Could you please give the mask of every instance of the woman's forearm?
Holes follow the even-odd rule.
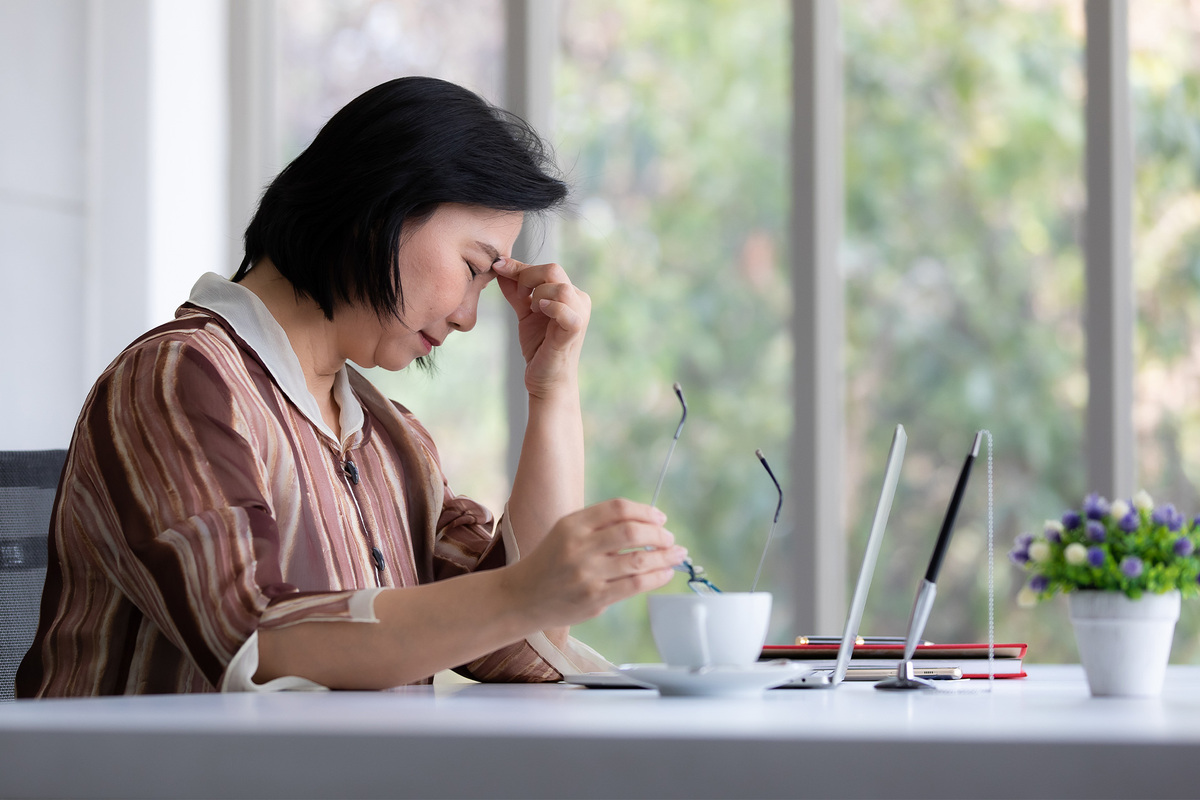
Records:
[[[584,505],[584,447],[581,413],[578,390],[563,392],[559,397],[545,398],[530,396],[529,415],[508,510],[510,522],[521,554],[528,553],[542,541],[547,533],[560,518]],[[546,629],[546,634],[556,646],[565,647],[569,628]]]
[[[564,516],[540,545],[513,564],[418,586],[383,590],[373,599],[377,622],[317,621],[259,631],[257,684],[282,676],[299,676],[336,689],[377,689],[418,681],[444,669],[465,664],[543,630],[554,639],[571,624],[591,618],[616,601],[663,586],[685,554],[662,526],[664,515],[649,506],[614,498]]]
[[[260,630],[258,636],[259,666],[254,679],[257,684],[282,676],[299,676],[336,689],[381,689],[419,681],[452,666],[466,663],[530,635],[538,627],[506,588],[502,569],[465,575],[426,585],[383,591],[373,600],[377,622],[310,622],[279,629]]]
[[[558,520],[584,506],[584,451],[583,430],[578,390],[571,389],[547,398],[531,396],[528,420],[508,508],[509,518],[522,553],[527,553],[539,543]]]

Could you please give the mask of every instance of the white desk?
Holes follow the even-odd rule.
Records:
[[[574,797],[1012,797],[1195,797],[1200,794],[1195,762],[1200,753],[1200,667],[1172,667],[1161,699],[1091,699],[1079,668],[1041,666],[1023,681],[997,681],[990,695],[985,680],[971,683],[981,693],[940,695],[878,692],[868,684],[846,684],[833,691],[769,691],[761,701],[663,698],[651,691],[587,689],[562,685],[425,687],[398,692],[123,698],[21,702],[0,706],[0,797],[43,797]]]

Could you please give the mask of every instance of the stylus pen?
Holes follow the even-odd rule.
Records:
[[[962,468],[927,570],[914,604],[906,639],[904,660],[911,660],[930,613],[936,594],[936,580],[949,543],[959,508],[962,500],[973,463],[978,454],[983,434],[981,430],[976,435],[971,450],[966,457]]]
[[[952,532],[966,487],[971,469],[979,450],[983,431],[977,433],[971,450],[966,457],[955,488],[954,493],[936,543],[932,557],[925,576],[925,580],[932,583],[936,583],[937,576],[951,537]]]

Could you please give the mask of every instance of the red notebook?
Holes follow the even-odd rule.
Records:
[[[964,678],[987,678],[989,673],[988,643],[958,643],[954,644],[932,644],[918,645],[913,660],[914,667],[958,666],[962,669]],[[786,658],[816,663],[835,661],[839,645],[822,643],[798,645],[765,645],[762,652],[762,659]],[[898,645],[859,644],[854,647],[850,667],[894,667],[903,656],[903,647]],[[1023,643],[995,643],[993,664],[995,678],[1022,678],[1027,676],[1022,666],[1028,645]]]

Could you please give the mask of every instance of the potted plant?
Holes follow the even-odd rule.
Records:
[[[1018,603],[1028,606],[1061,592],[1066,594],[1080,656],[1092,695],[1148,696],[1160,694],[1182,597],[1200,594],[1200,517],[1189,521],[1169,503],[1158,507],[1144,490],[1129,500],[1108,501],[1095,493],[1085,499],[1081,509],[1065,511],[1060,520],[1048,520],[1040,534],[1021,534],[1010,553],[1010,559],[1031,574],[1028,583],[1018,592]]]

